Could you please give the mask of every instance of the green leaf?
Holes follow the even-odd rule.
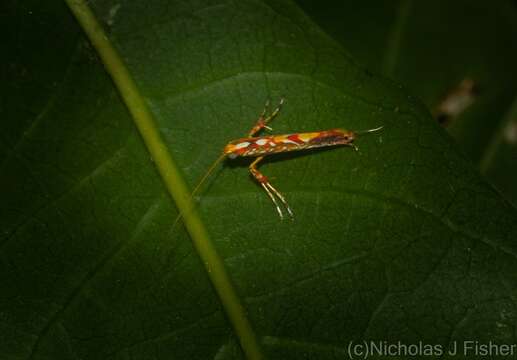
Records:
[[[504,0],[496,2],[459,0],[450,2],[446,0],[426,1],[399,0],[390,2],[375,0],[358,1],[320,0],[296,0],[315,21],[330,35],[344,46],[352,55],[375,71],[403,83],[413,92],[432,110],[441,102],[446,94],[464,79],[468,78],[474,81],[478,92],[473,105],[465,109],[457,118],[453,119],[447,129],[465,153],[469,156],[508,199],[517,205],[517,172],[510,170],[500,171],[486,170],[515,158],[516,144],[504,140],[503,132],[508,121],[509,111],[517,93],[517,17],[516,2]],[[494,151],[494,145],[503,140],[499,151]]]
[[[517,250],[517,213],[479,175],[420,103],[406,91],[358,66],[336,42],[329,38],[290,1],[243,1],[231,3],[208,1],[104,1],[91,4],[124,61],[154,117],[171,154],[192,188],[229,140],[245,135],[256,121],[266,99],[288,99],[280,115],[272,124],[276,134],[337,128],[361,130],[383,125],[383,131],[358,138],[359,153],[343,148],[272,157],[260,168],[286,197],[295,212],[296,220],[280,222],[267,196],[249,177],[245,161],[226,161],[197,196],[199,212],[227,268],[265,354],[271,359],[332,359],[346,356],[348,342],[369,339],[410,344],[422,341],[447,347],[458,339],[515,343]],[[178,211],[108,74],[62,2],[11,2],[6,5],[11,32],[7,32],[6,82],[2,86],[0,149],[0,352],[6,359],[228,359],[243,358],[237,339],[203,265],[181,223],[173,224]]]

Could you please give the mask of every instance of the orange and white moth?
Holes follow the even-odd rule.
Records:
[[[273,130],[268,125],[279,113],[284,100],[282,98],[278,106],[268,117],[266,114],[268,107],[268,102],[255,125],[250,131],[247,137],[237,139],[231,141],[225,146],[221,155],[210,168],[206,174],[197,185],[192,194],[194,195],[219,162],[226,158],[233,159],[240,157],[253,157],[257,158],[249,165],[249,170],[251,174],[263,188],[274,204],[281,219],[283,219],[284,215],[278,200],[282,203],[290,217],[294,217],[293,211],[289,206],[284,196],[269,182],[268,178],[257,169],[257,165],[266,156],[274,154],[340,145],[350,146],[357,150],[357,148],[353,143],[358,134],[370,133],[380,130],[382,126],[374,129],[358,132],[340,129],[336,129],[313,132],[301,133],[295,133],[284,135],[254,136],[263,129]]]

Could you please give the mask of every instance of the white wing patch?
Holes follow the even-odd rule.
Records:
[[[255,142],[256,144],[261,146],[267,144],[268,142],[268,140],[266,139],[260,139]]]
[[[281,142],[284,143],[288,143],[298,145],[298,143],[289,139],[282,139]]]
[[[235,149],[240,149],[248,147],[251,144],[248,142],[243,142],[235,145]]]

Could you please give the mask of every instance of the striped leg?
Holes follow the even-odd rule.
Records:
[[[269,99],[266,103],[263,111],[260,116],[258,121],[250,131],[248,134],[248,137],[252,137],[258,132],[262,129],[265,128],[269,130],[273,129],[267,125],[267,124],[275,118],[278,114],[279,113],[284,102],[284,98],[281,98],[279,104],[275,110],[270,115],[266,117],[266,114],[269,109]]]
[[[274,204],[279,215],[282,220],[284,217],[283,213],[277,199],[277,197],[284,206],[292,219],[294,215],[283,195],[271,185],[266,176],[265,176],[256,168],[257,164],[265,157],[261,156],[263,157],[259,157],[250,164],[249,169],[250,172],[253,176],[260,184],[266,192]]]

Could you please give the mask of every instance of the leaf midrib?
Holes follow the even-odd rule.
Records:
[[[199,217],[191,199],[187,187],[160,134],[155,121],[128,70],[91,10],[83,0],[66,0],[69,7],[97,51],[131,115],[170,195],[174,200],[182,216],[195,248],[202,260],[207,274],[215,289],[245,353],[249,359],[262,359],[263,356],[245,310],[239,298],[225,269],[224,264],[211,241],[203,223]]]

